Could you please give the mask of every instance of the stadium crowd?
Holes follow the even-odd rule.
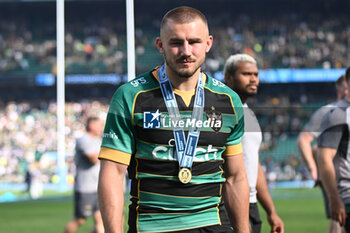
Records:
[[[215,38],[213,48],[206,62],[206,70],[210,72],[222,71],[224,60],[231,54],[242,52],[250,54],[256,58],[261,69],[274,68],[342,68],[350,63],[350,36],[349,15],[326,15],[319,13],[312,13],[305,15],[291,12],[276,14],[272,16],[265,14],[249,15],[243,13],[232,15],[222,7],[222,12],[209,17],[211,32]],[[83,19],[75,17],[71,19],[67,15],[66,26],[66,61],[67,73],[126,73],[126,48],[125,19],[123,14],[117,15],[110,15],[106,12],[103,16]],[[0,22],[0,72],[19,73],[55,72],[56,43],[55,38],[55,19],[39,22],[32,20],[28,20],[23,16],[10,19],[3,18]],[[161,61],[161,57],[156,50],[153,39],[157,34],[159,23],[151,14],[138,14],[135,20],[135,25],[137,68],[138,73],[148,70],[155,60]]]
[[[6,104],[0,102],[1,109],[0,112],[0,170],[1,182],[10,182],[15,183],[24,182],[25,175],[26,171],[30,164],[36,163],[41,173],[41,178],[44,183],[53,182],[52,178],[57,174],[57,160],[55,152],[57,150],[56,115],[56,102],[10,102]],[[83,134],[85,126],[85,122],[88,116],[97,115],[103,119],[108,107],[106,103],[98,100],[83,100],[79,102],[66,102],[65,134],[68,174],[74,174],[73,158],[76,138]]]

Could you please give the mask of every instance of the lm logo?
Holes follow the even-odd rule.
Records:
[[[147,129],[151,129],[160,128],[161,126],[161,114],[158,109],[157,111],[148,111],[144,112],[143,128]]]

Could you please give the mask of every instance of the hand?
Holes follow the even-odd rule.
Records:
[[[344,204],[340,198],[338,197],[336,198],[334,198],[330,199],[330,202],[331,218],[334,220],[340,223],[341,226],[344,226],[345,224],[346,217],[346,213]]]
[[[277,214],[278,213],[273,213],[268,216],[268,221],[271,227],[271,233],[284,233],[284,224],[283,222]]]
[[[315,169],[311,169],[310,171],[311,177],[314,181],[314,187],[318,186],[320,183],[318,179],[318,173],[317,168]]]

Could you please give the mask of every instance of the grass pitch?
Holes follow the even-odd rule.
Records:
[[[47,197],[40,200],[32,201],[24,201],[9,203],[0,203],[0,224],[1,228],[0,232],[13,233],[62,233],[66,224],[73,216],[73,205],[71,192],[59,197]],[[313,233],[326,232],[328,223],[325,217],[323,200],[319,188],[313,189],[273,189],[271,192],[278,213],[285,223],[285,232],[290,233],[298,232],[299,233]],[[90,217],[85,224],[79,229],[78,233],[88,233],[94,223]],[[263,221],[262,233],[268,233],[270,230],[264,211],[260,208],[261,217]]]
[[[318,233],[327,232],[328,226],[328,221],[326,218],[324,204],[320,188],[314,188],[312,189],[281,189],[271,190],[271,194],[274,200],[275,206],[279,215],[285,223],[285,233]],[[261,218],[263,221],[262,233],[270,233],[270,228],[264,210],[260,207]]]

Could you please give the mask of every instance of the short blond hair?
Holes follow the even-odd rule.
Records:
[[[225,80],[227,83],[227,78],[229,78],[229,76],[233,76],[236,72],[238,68],[238,64],[241,62],[247,62],[255,64],[257,64],[256,60],[251,56],[247,54],[234,54],[236,55],[231,55],[226,61],[224,68],[224,74]]]
[[[160,33],[162,33],[162,31],[166,23],[170,20],[174,21],[176,23],[181,24],[193,22],[196,19],[201,19],[205,24],[208,28],[208,25],[207,20],[204,14],[198,10],[194,8],[186,6],[180,6],[169,11],[165,14],[161,22]]]

